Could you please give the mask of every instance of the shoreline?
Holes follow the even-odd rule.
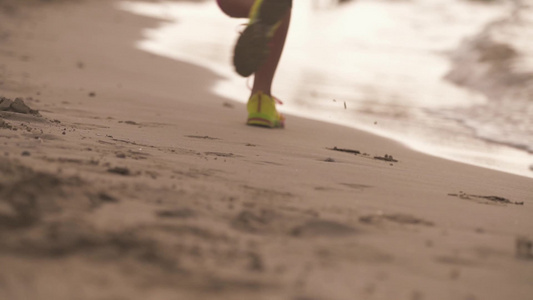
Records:
[[[530,168],[531,155],[524,151],[503,143],[494,143],[489,140],[467,132],[476,131],[465,123],[450,117],[433,115],[431,123],[422,119],[417,121],[427,124],[432,130],[420,130],[418,123],[387,118],[358,111],[358,104],[346,99],[349,109],[342,108],[342,100],[335,96],[341,106],[327,105],[327,97],[318,97],[324,99],[310,99],[309,106],[303,105],[302,95],[293,95],[294,91],[288,90],[281,83],[287,78],[282,77],[276,81],[281,89],[281,93],[291,99],[280,109],[286,113],[362,130],[406,144],[406,146],[423,153],[450,160],[527,177],[533,179],[533,173]],[[169,36],[185,35],[185,42],[189,41],[187,31],[183,32],[179,27],[195,26],[199,24],[190,24],[190,18],[194,19],[198,10],[203,11],[207,18],[215,19],[219,14],[214,4],[207,3],[194,9],[188,6],[179,9],[170,7],[165,14],[168,22],[144,30],[144,36],[137,44],[138,48],[157,55],[178,60],[184,60],[209,69],[226,78],[218,82],[212,89],[218,96],[241,100],[247,98],[244,80],[231,74],[229,66],[220,66],[220,61],[212,58],[213,50],[205,50],[209,57],[197,56],[187,52],[188,47],[183,47]],[[142,15],[159,16],[159,6],[135,6],[128,2],[120,2],[119,9]],[[208,43],[202,46],[218,49],[218,52],[231,52],[226,46]],[[216,19],[213,24],[223,27],[229,26],[230,20]],[[180,15],[174,15],[173,11],[179,11],[188,17],[183,20]],[[220,39],[230,41],[234,38],[224,34]],[[403,133],[393,128],[407,126]],[[194,38],[191,43],[201,48],[202,43],[196,44]],[[201,30],[201,35],[209,34]],[[286,67],[282,60],[281,68]],[[181,20],[174,25],[175,19]],[[414,106],[412,113],[417,113]],[[350,120],[355,117],[358,121]],[[435,132],[439,138],[433,136]]]
[[[394,298],[417,299],[528,299],[533,290],[530,284],[532,253],[522,247],[532,240],[533,188],[531,179],[444,160],[415,152],[396,142],[354,129],[292,116],[289,129],[271,130],[244,126],[244,105],[211,94],[209,88],[219,78],[208,70],[146,53],[131,47],[141,36],[141,29],[154,25],[158,21],[114,10],[114,1],[49,2],[36,7],[20,5],[17,15],[0,20],[2,27],[0,50],[0,95],[11,99],[22,97],[27,105],[40,111],[41,117],[11,112],[0,112],[0,119],[11,127],[0,126],[0,263],[0,298],[13,299],[196,299],[390,299]],[[358,155],[338,149],[360,151]]]

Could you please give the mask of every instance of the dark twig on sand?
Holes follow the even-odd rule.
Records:
[[[481,202],[499,204],[509,204],[520,205],[524,205],[524,202],[513,202],[506,198],[497,196],[489,196],[475,195],[469,194],[462,192],[458,193],[460,194],[451,193],[447,195],[449,196],[458,197],[458,198],[467,200],[471,200]]]
[[[392,155],[385,154],[384,156],[374,156],[374,159],[386,161],[391,162],[398,162],[398,160],[394,159]]]
[[[362,153],[361,152],[357,150],[347,149],[337,148],[336,146],[332,148],[327,148],[325,149],[336,151],[350,153],[357,155]]]
[[[206,136],[190,135],[186,135],[186,137],[199,139],[214,140],[218,140],[218,138],[210,137],[211,136]]]

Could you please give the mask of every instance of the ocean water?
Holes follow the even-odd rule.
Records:
[[[362,129],[399,141],[418,151],[445,158],[525,176],[533,177],[533,38],[533,8],[528,1],[500,1],[428,0],[397,1],[362,0],[339,3],[334,0],[296,0],[286,45],[273,87],[274,94],[286,103],[279,109],[283,112]],[[122,1],[118,8],[134,13],[162,19],[158,27],[144,29],[143,38],[134,45],[145,51],[208,68],[225,78],[212,87],[213,93],[237,101],[245,102],[249,94],[247,80],[236,75],[231,64],[232,48],[246,19],[232,19],[223,14],[214,1],[198,2],[156,2]]]

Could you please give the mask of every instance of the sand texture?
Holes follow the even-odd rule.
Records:
[[[211,95],[209,88],[218,78],[208,70],[148,54],[132,47],[144,28],[157,26],[159,20],[137,17],[113,8],[114,1],[0,1],[0,176],[0,299],[78,300],[89,299],[273,299],[302,300],[395,299],[453,299],[468,300],[533,299],[533,179],[460,164],[417,153],[397,143],[356,130],[289,116],[286,130],[271,130],[246,126],[244,105]]]

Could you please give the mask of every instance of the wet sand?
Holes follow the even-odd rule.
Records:
[[[244,105],[208,93],[217,76],[204,69],[141,52],[132,47],[144,28],[156,25],[159,20],[138,17],[113,9],[113,1],[30,1],[29,5],[6,0],[0,3],[0,96],[12,101],[19,97],[33,111],[8,107],[0,110],[0,299],[315,299],[529,299],[533,292],[533,256],[531,247],[533,222],[533,179],[526,178],[443,160],[417,153],[395,142],[352,129],[289,116],[286,130],[271,130],[244,126]]]

